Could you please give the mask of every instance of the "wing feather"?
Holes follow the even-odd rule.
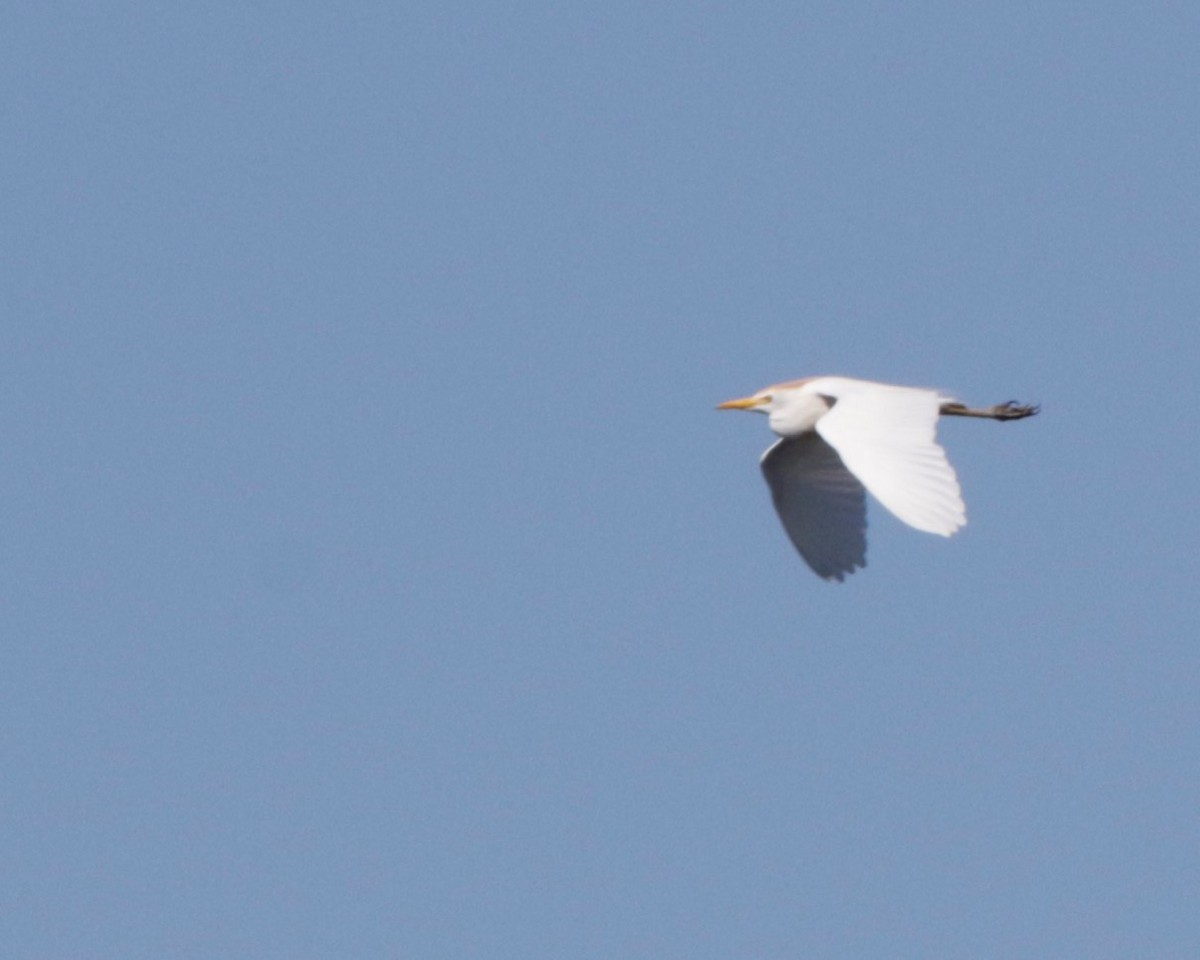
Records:
[[[895,516],[916,529],[949,537],[967,522],[957,477],[935,437],[941,399],[937,391],[829,378],[833,408],[817,422],[816,431],[836,450],[848,470]]]
[[[866,565],[866,510],[864,485],[846,468],[836,450],[819,435],[810,432],[798,436],[779,440],[762,456],[761,467],[771,492],[776,510],[791,541],[806,563],[822,578],[842,581],[845,576]]]

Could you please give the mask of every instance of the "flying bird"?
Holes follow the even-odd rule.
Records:
[[[718,409],[750,410],[768,414],[770,429],[780,437],[761,457],[761,467],[778,514],[793,545],[813,571],[823,579],[840,581],[866,564],[866,490],[903,522],[919,530],[948,537],[967,523],[958,478],[934,436],[939,415],[975,417],[1006,421],[1033,416],[1040,408],[1011,402],[975,410],[931,389],[898,386],[843,377],[825,376],[780,383],[747,397],[720,403]]]

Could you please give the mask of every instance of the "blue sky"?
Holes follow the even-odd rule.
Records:
[[[16,957],[1011,958],[1194,958],[1200,945],[1200,603],[1196,591],[1199,146],[1198,12],[1187,4],[936,3],[38,4],[9,12],[3,44],[0,381],[2,831],[4,955]],[[1037,400],[1045,412],[1025,423],[945,422],[940,434],[963,483],[971,523],[952,541],[917,534],[872,504],[869,567],[839,586],[812,577],[778,528],[756,460],[771,438],[762,419],[712,409],[771,382],[823,372],[937,387],[977,404]]]

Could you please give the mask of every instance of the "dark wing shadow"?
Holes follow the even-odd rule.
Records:
[[[814,431],[794,438],[781,439],[766,451],[761,460],[761,467],[771,491],[776,510],[791,541],[807,564],[823,579],[842,581],[845,576],[866,565],[866,511],[865,488],[845,466],[838,453]]]

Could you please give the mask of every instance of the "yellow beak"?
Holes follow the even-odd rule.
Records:
[[[768,402],[768,398],[761,396],[752,396],[749,397],[731,400],[718,404],[716,409],[723,410],[727,409],[746,410],[755,408]]]

